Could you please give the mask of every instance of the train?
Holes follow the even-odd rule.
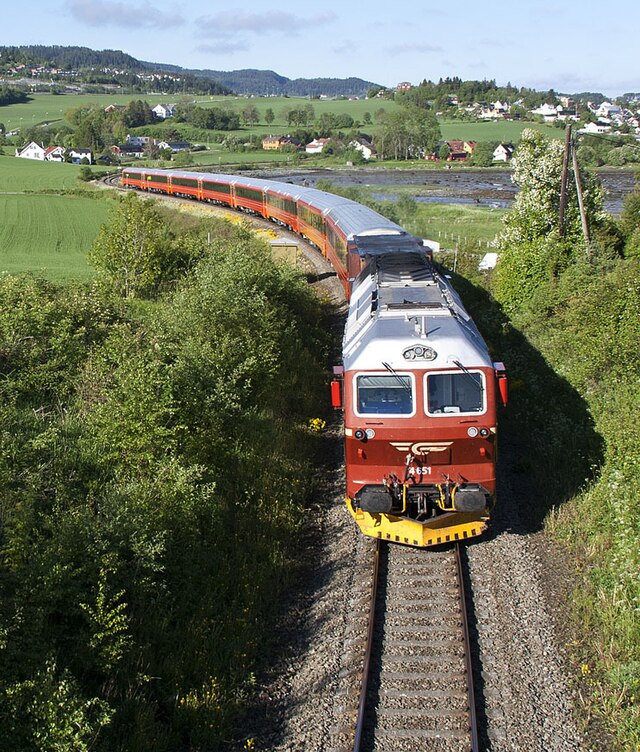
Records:
[[[486,530],[496,498],[497,423],[499,407],[508,403],[508,384],[504,363],[493,360],[478,329],[449,280],[434,261],[427,243],[366,206],[313,188],[276,181],[232,175],[125,167],[120,176],[124,187],[213,203],[258,215],[287,228],[308,240],[330,261],[343,286],[349,305],[342,347],[342,363],[334,367],[331,382],[331,404],[343,414],[347,509],[364,535],[416,547],[429,547],[479,536]]]

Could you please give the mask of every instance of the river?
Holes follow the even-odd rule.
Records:
[[[419,170],[369,169],[363,168],[355,170],[295,170],[274,172],[269,176],[281,181],[313,187],[320,180],[328,180],[339,186],[356,186],[370,189],[376,198],[395,199],[398,195],[388,191],[394,186],[416,186],[414,197],[418,202],[467,204],[495,208],[509,208],[517,192],[517,187],[512,183],[510,171],[492,168],[487,170],[452,169],[434,170]],[[597,171],[605,192],[605,209],[612,214],[621,213],[623,197],[634,190],[635,178],[633,171],[608,169]],[[385,192],[376,193],[376,186],[385,186]],[[268,177],[263,171],[259,176]]]

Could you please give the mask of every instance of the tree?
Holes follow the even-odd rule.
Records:
[[[485,167],[493,165],[493,156],[495,149],[498,145],[498,142],[494,141],[483,141],[477,143],[474,149],[472,159],[472,164],[476,166],[481,166]]]
[[[252,125],[259,122],[259,115],[257,107],[253,104],[248,104],[242,109],[241,116],[244,123],[248,125]]]
[[[274,121],[275,117],[274,113],[272,108],[267,108],[264,117],[265,123],[269,125]]]
[[[440,128],[434,113],[414,107],[410,107],[390,114],[386,114],[380,128],[376,141],[376,147],[379,154],[384,158],[389,158],[397,160],[423,158],[435,150],[441,137]]]
[[[496,272],[496,297],[509,309],[514,310],[531,298],[538,287],[557,275],[571,263],[586,254],[575,184],[572,177],[567,183],[566,201],[562,236],[558,228],[564,152],[564,142],[558,139],[548,140],[536,130],[524,129],[521,140],[512,160],[513,181],[521,188],[496,243],[500,259]],[[591,174],[581,167],[580,173],[587,224],[591,231],[600,227],[604,220],[602,189]]]
[[[96,267],[103,272],[118,294],[125,298],[143,297],[153,292],[162,277],[168,243],[168,237],[161,217],[153,201],[149,200],[140,201],[134,194],[128,194],[111,213],[108,224],[102,226],[88,256]]]

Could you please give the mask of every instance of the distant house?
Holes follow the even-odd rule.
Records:
[[[412,84],[409,82],[404,81],[406,82],[401,82],[397,84],[396,89],[396,91],[408,91],[412,89]]]
[[[509,143],[501,143],[494,149],[493,156],[493,162],[505,162],[509,161],[512,157],[515,148],[513,144]]]
[[[373,139],[369,136],[365,134],[361,134],[358,138],[349,143],[349,147],[359,151],[366,160],[375,159],[377,155],[373,143]]]
[[[604,122],[600,119],[597,123],[589,122],[584,127],[579,129],[577,133],[584,134],[600,134],[610,132],[612,127],[610,122]]]
[[[469,157],[472,157],[476,146],[476,142],[474,141],[467,141],[463,142],[463,148]]]
[[[132,136],[128,134],[125,140],[127,144],[133,145],[142,146],[150,141],[150,136]]]
[[[125,157],[125,156],[137,158],[142,158],[144,155],[144,145],[124,143],[126,144],[113,145],[111,148],[111,152],[118,157]]]
[[[68,150],[67,154],[73,164],[80,164],[84,158],[87,160],[89,164],[93,164],[93,155],[91,150],[84,148],[73,148]]]
[[[558,116],[558,107],[546,103],[541,106],[532,110],[531,109],[531,114],[541,116],[545,122],[552,122],[556,120]]]
[[[43,161],[45,158],[45,148],[33,141],[31,141],[21,149],[16,149],[15,156],[17,157],[29,159],[39,160]]]
[[[60,162],[64,162],[65,158],[65,149],[60,146],[50,146],[45,149],[44,157],[45,161]]]
[[[449,154],[446,161],[464,161],[469,157],[469,152],[465,148],[465,142],[453,140],[445,142],[449,149]]]
[[[326,145],[330,140],[329,138],[319,138],[313,140],[305,146],[305,152],[310,154],[314,154],[321,153]]]
[[[161,141],[156,144],[159,149],[164,150],[169,150],[173,153],[189,150],[192,145],[187,142],[171,142]]]
[[[302,145],[300,141],[290,136],[269,136],[262,139],[262,148],[265,150],[281,150],[287,146],[292,146],[299,149]]]
[[[116,105],[112,104],[105,107],[104,110],[105,113],[111,113],[115,111],[123,111],[127,108],[123,105]]]
[[[268,136],[262,139],[262,146],[263,150],[279,150],[281,147],[281,137],[277,136]]]
[[[174,116],[177,108],[173,105],[167,104],[159,104],[152,108],[152,111],[157,118],[161,119],[165,119]]]

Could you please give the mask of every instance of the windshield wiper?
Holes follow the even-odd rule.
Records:
[[[481,395],[484,391],[484,388],[482,384],[482,377],[478,374],[474,375],[459,361],[454,359],[452,362],[463,371],[464,374],[472,381],[474,385],[480,389]],[[476,381],[476,376],[478,377]]]
[[[387,370],[391,373],[410,396],[412,396],[411,386],[404,381],[403,379],[388,363],[383,361],[382,364],[385,368]]]

